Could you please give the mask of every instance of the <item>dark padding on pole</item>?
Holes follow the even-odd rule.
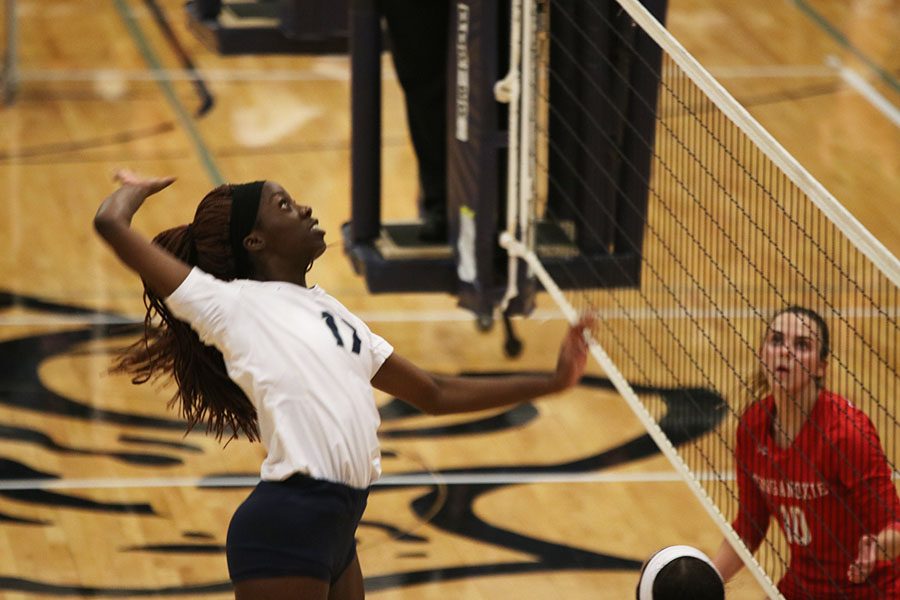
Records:
[[[352,0],[350,10],[351,86],[351,178],[352,194],[351,235],[353,243],[376,239],[380,233],[381,173],[381,30],[379,17],[374,0]]]

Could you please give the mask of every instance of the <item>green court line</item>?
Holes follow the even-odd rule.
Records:
[[[824,17],[804,0],[793,0],[794,4],[809,17],[834,40],[860,60],[873,71],[896,92],[900,92],[900,84],[896,78],[888,71],[871,59],[858,48],[852,44],[848,38],[843,34]]]
[[[125,0],[114,0],[114,4],[122,17],[130,34],[146,62],[158,76],[157,81],[182,126],[190,138],[197,153],[206,171],[214,185],[221,185],[225,181],[208,147],[196,127],[192,118],[187,110],[177,97],[170,81],[166,76],[161,63],[136,21],[130,8]]]

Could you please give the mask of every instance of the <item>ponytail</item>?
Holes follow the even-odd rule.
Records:
[[[176,406],[187,421],[189,431],[199,423],[205,423],[206,429],[220,439],[227,433],[231,439],[242,434],[252,441],[259,440],[256,410],[244,392],[228,377],[223,356],[217,349],[202,342],[196,332],[185,322],[173,317],[165,304],[144,282],[145,319],[143,337],[120,352],[112,371],[131,374],[133,383],[140,384],[165,378],[173,378],[177,389],[167,406]],[[228,220],[231,201],[230,186],[221,186],[208,194],[199,205],[193,223],[166,230],[155,237],[153,241],[192,267],[198,267],[223,280],[234,280],[234,263],[228,239]]]

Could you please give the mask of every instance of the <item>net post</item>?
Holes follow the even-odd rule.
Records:
[[[495,85],[495,96],[498,101],[509,103],[508,116],[507,187],[506,210],[506,233],[514,236],[518,219],[518,188],[519,174],[517,170],[520,134],[521,62],[522,0],[511,0],[510,47],[510,64],[508,74]],[[499,304],[500,311],[505,312],[510,303],[519,293],[518,284],[518,261],[512,254],[508,255],[507,288]]]
[[[532,146],[534,142],[535,110],[534,94],[535,78],[535,68],[533,62],[535,47],[535,31],[537,27],[536,0],[523,0],[521,15],[522,54],[521,59],[521,86],[519,140],[519,159],[518,206],[517,210],[519,234],[529,249],[534,249],[536,237],[532,212],[534,200],[534,193]]]
[[[378,238],[381,227],[381,92],[381,28],[379,14],[374,0],[352,0],[350,5],[351,93],[351,222],[350,229],[352,242],[363,242]]]

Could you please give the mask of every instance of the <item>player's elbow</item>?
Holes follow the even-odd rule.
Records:
[[[99,214],[94,217],[93,222],[93,226],[95,231],[102,237],[106,239],[110,232],[112,227],[112,223],[111,220]]]
[[[101,238],[107,241],[111,240],[115,233],[122,225],[113,218],[107,215],[99,213],[93,218],[93,225],[95,230]]]
[[[750,523],[743,526],[735,526],[736,532],[751,553],[755,553],[762,543],[765,537],[768,527],[755,523]]]

